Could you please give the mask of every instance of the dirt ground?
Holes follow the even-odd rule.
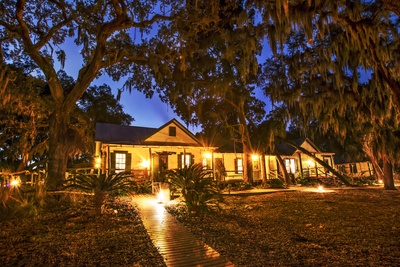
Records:
[[[181,212],[180,206],[175,205],[168,208],[170,212],[200,238],[227,258],[237,266],[400,266],[400,191],[384,191],[380,189],[366,190],[353,189],[336,191],[332,193],[294,192],[283,192],[261,195],[226,196],[220,210],[203,217],[188,216]],[[161,257],[151,242],[134,207],[130,204],[129,199],[125,198],[109,204],[106,214],[100,217],[92,215],[90,209],[78,206],[55,206],[33,218],[23,219],[9,219],[0,221],[0,266],[165,266]]]

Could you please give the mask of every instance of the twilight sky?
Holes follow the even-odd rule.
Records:
[[[157,128],[174,118],[181,122],[185,126],[185,124],[173,111],[167,103],[162,103],[157,94],[154,94],[153,98],[147,99],[144,94],[134,90],[131,93],[127,92],[122,93],[120,102],[124,108],[124,111],[132,116],[135,120],[130,124],[134,126],[152,127]],[[68,75],[76,79],[78,72],[82,66],[83,62],[81,56],[77,50],[79,49],[73,41],[74,40],[70,38],[61,46],[66,54],[66,63],[64,69]],[[105,84],[109,85],[112,88],[114,95],[117,95],[118,89],[123,87],[124,80],[117,82],[111,81],[113,80],[106,75],[104,75],[93,81],[91,85],[95,85],[99,86]],[[272,54],[269,50],[264,49],[263,53],[260,57],[259,62]],[[188,126],[188,129],[195,134],[197,132],[201,131],[201,127]],[[260,99],[267,99],[261,92],[258,92],[256,96]],[[267,111],[271,110],[271,104],[267,100],[266,107]],[[55,61],[56,70],[60,69],[58,62]],[[265,47],[269,47],[265,39]]]

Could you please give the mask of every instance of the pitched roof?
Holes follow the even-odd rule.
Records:
[[[139,145],[164,145],[171,146],[175,145],[188,146],[201,146],[200,142],[197,139],[193,134],[180,123],[175,119],[173,119],[158,128],[143,127],[133,126],[125,126],[113,124],[105,123],[96,123],[95,141],[100,141],[104,143],[116,144]],[[166,141],[150,141],[152,137],[171,124],[174,124],[193,140],[193,142],[187,143],[182,142]]]
[[[294,154],[297,150],[296,148],[286,143],[281,143],[276,145],[276,149],[279,154],[282,155],[290,156]],[[301,138],[291,141],[298,146],[302,146],[305,142],[308,142],[317,152],[321,152],[320,150],[310,139],[306,138]]]
[[[142,127],[134,126],[126,126],[114,124],[104,123],[96,123],[95,141],[100,141],[105,143],[124,144],[140,144],[149,136],[157,132],[157,128]]]

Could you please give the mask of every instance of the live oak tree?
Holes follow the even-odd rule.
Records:
[[[113,94],[111,89],[108,85],[104,84],[99,86],[90,86],[85,92],[82,97],[78,102],[78,106],[87,116],[89,121],[94,127],[96,123],[110,123],[122,125],[130,125],[134,119],[131,115],[127,114],[123,111],[123,106],[119,102],[119,101]]]
[[[177,14],[180,2],[169,3],[169,1],[148,1],[144,2],[128,1],[32,1],[17,0],[19,1],[1,1],[0,6],[0,35],[2,56],[6,58],[1,62],[17,62],[22,63],[28,60],[32,61],[40,72],[45,78],[50,90],[52,103],[50,112],[49,127],[48,175],[47,186],[51,188],[58,188],[62,185],[68,157],[69,125],[69,117],[77,102],[94,79],[99,75],[107,71],[111,74],[115,70],[110,67],[117,65],[124,74],[132,73],[140,76],[140,66],[149,63],[152,57],[156,57],[155,53],[151,51],[152,44],[142,35],[148,33],[155,22],[169,19]],[[76,45],[75,52],[80,54],[83,63],[78,72],[74,86],[68,90],[64,89],[57,73],[57,67],[77,63],[68,61],[67,54],[61,45],[68,40],[72,40]],[[144,74],[141,81],[145,84],[146,78]],[[162,15],[163,8],[169,13]],[[142,90],[147,90],[143,85]]]
[[[42,96],[45,85],[43,80],[26,75],[21,68],[8,66],[7,69],[10,80],[8,82],[7,86],[0,94],[1,105],[0,106],[0,163],[1,161],[0,171],[7,172],[15,172],[23,170],[29,161],[34,159],[39,160],[47,148],[48,135],[46,130],[48,125],[47,120],[49,115],[47,99]]]
[[[217,38],[223,36],[225,41],[231,38],[234,42],[227,42],[223,46],[206,48],[211,39],[206,37],[215,30],[219,30],[218,25],[234,27],[248,22],[246,17],[239,17],[236,24],[229,25],[230,20],[223,17],[235,12],[237,1],[171,1],[167,0],[131,1],[32,1],[17,0],[0,2],[0,36],[3,62],[12,61],[17,62],[32,61],[45,78],[51,93],[52,107],[50,119],[49,154],[49,178],[46,185],[51,188],[59,188],[63,182],[68,150],[68,118],[75,105],[95,78],[103,74],[108,74],[115,80],[126,79],[124,89],[130,90],[136,89],[151,97],[155,91],[165,97],[173,89],[170,85],[175,84],[178,90],[183,89],[181,80],[186,77],[191,78],[185,75],[190,57],[197,58],[204,55],[204,60],[219,58],[221,53],[227,55],[228,62],[237,64],[238,77],[246,79],[246,71],[252,70],[257,65],[248,60],[254,57],[252,53],[247,53],[241,56],[242,60],[235,62],[235,56],[241,51],[234,49],[233,43],[240,44],[247,41],[248,49],[243,52],[249,52],[257,44],[248,42],[241,31],[236,31],[236,36],[231,36],[228,28]],[[64,51],[62,44],[73,41],[83,62],[76,77],[76,82],[70,90],[65,90],[57,76],[57,68],[70,65],[68,51]],[[207,71],[198,74],[210,77]],[[224,52],[212,51],[217,48]],[[169,84],[169,80],[176,81]]]
[[[244,162],[244,180],[248,183],[248,157],[253,151],[251,143],[251,127],[265,115],[264,103],[256,98],[254,94],[254,83],[258,67],[257,56],[261,51],[262,30],[260,25],[256,25],[255,9],[245,9],[243,1],[198,1],[197,6],[188,10],[188,17],[207,16],[213,14],[208,18],[211,23],[190,25],[183,23],[170,24],[164,31],[175,33],[175,37],[165,40],[165,34],[158,37],[165,42],[173,40],[179,48],[180,56],[172,65],[160,68],[159,76],[155,78],[159,86],[158,91],[163,101],[171,103],[172,108],[186,123],[201,124],[206,129],[214,128],[229,129],[230,138],[241,143],[245,157]],[[174,79],[167,79],[170,75]],[[175,70],[172,74],[171,69]]]
[[[311,122],[317,123],[322,132],[330,131],[336,134],[337,138],[344,139],[351,137],[368,155],[375,168],[378,177],[384,181],[385,189],[394,189],[393,176],[390,168],[395,159],[397,143],[395,135],[399,126],[397,107],[392,105],[391,95],[388,88],[376,88],[375,73],[367,84],[360,84],[359,80],[358,65],[348,61],[345,69],[340,68],[340,56],[331,55],[337,59],[330,64],[318,56],[330,43],[332,39],[316,40],[312,46],[308,44],[304,34],[292,34],[286,41],[285,50],[281,52],[277,58],[268,60],[264,67],[265,83],[265,92],[270,94],[274,100],[284,103],[288,110],[287,117],[294,117],[304,126],[303,130],[307,131]],[[321,75],[319,70],[324,67],[332,73],[325,75]],[[387,171],[384,176],[379,166],[379,162],[383,162],[384,168]]]

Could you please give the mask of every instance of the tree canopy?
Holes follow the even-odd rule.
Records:
[[[233,125],[235,120],[243,127],[250,126],[263,115],[261,111],[263,104],[253,95],[258,67],[258,56],[262,51],[263,38],[267,37],[276,59],[267,61],[268,67],[281,77],[266,82],[275,84],[275,89],[267,86],[267,94],[275,101],[286,101],[288,109],[296,105],[304,116],[310,109],[327,123],[335,119],[336,114],[346,112],[346,105],[354,109],[360,101],[364,106],[375,95],[379,100],[369,102],[389,108],[380,108],[380,114],[369,107],[370,115],[375,115],[381,126],[385,124],[385,114],[391,114],[400,107],[400,90],[398,68],[399,54],[399,4],[392,0],[369,1],[365,0],[307,0],[246,1],[224,0],[171,1],[167,0],[129,1],[38,1],[12,0],[0,2],[0,74],[2,78],[0,88],[2,93],[14,78],[12,71],[7,65],[11,63],[18,68],[23,68],[25,73],[42,77],[48,86],[49,136],[49,178],[47,182],[50,188],[58,188],[63,182],[72,131],[76,122],[70,119],[78,102],[95,79],[101,75],[108,75],[115,80],[125,79],[124,87],[119,89],[142,91],[150,98],[155,92],[165,101],[170,102],[176,112],[188,123],[202,123],[208,120],[201,113],[212,105],[216,114],[225,109]],[[64,67],[74,64],[62,46],[68,41],[72,41],[82,62],[74,82],[67,82],[58,71]],[[359,88],[360,68],[374,75],[368,90]],[[326,101],[333,93],[343,105],[325,106]],[[241,136],[243,141],[250,142],[250,133],[247,129]],[[295,37],[300,47],[291,47],[287,40]],[[310,106],[309,102],[299,102],[300,97],[314,100],[315,105]],[[345,128],[336,123],[328,127],[336,126],[339,133]],[[106,92],[107,87],[99,87],[93,91]],[[291,61],[285,60],[287,52]]]

